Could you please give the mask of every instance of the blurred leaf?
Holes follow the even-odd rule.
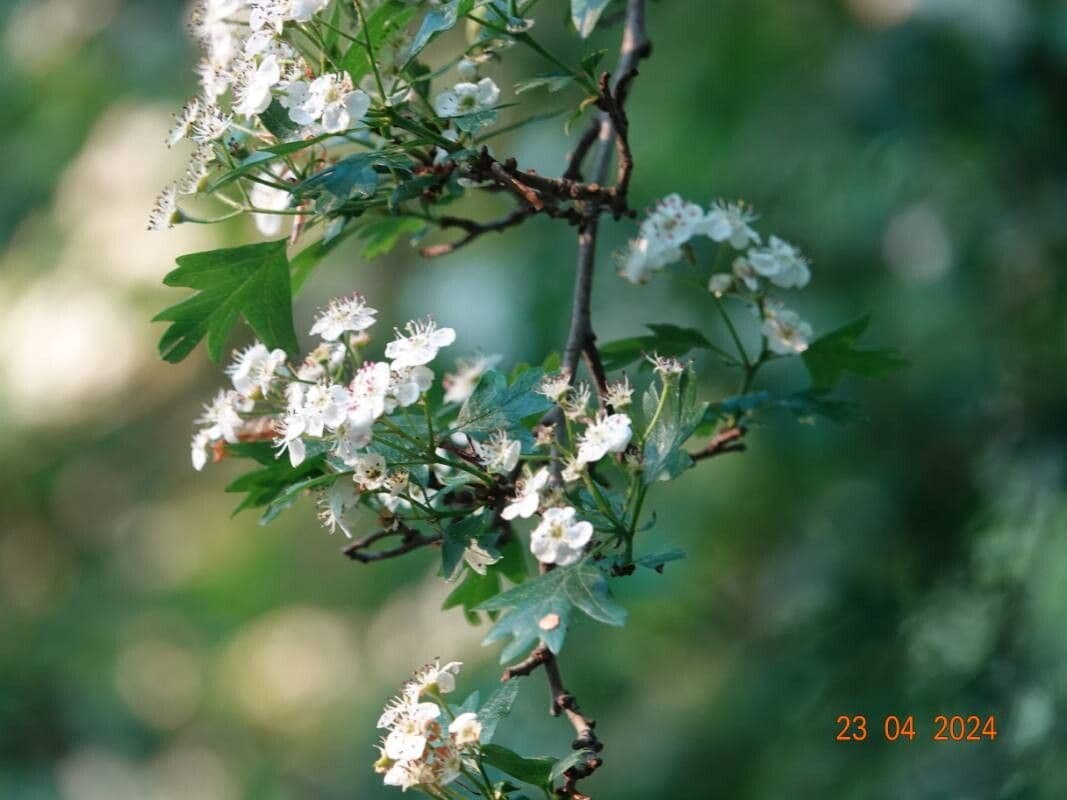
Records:
[[[354,86],[359,86],[364,77],[371,73],[371,63],[365,42],[368,38],[376,53],[384,46],[391,42],[402,33],[405,27],[418,12],[418,8],[401,0],[387,0],[366,16],[366,26],[357,33],[358,41],[352,43],[341,62],[341,66],[351,77]]]
[[[445,529],[442,541],[442,574],[447,579],[451,577],[462,560],[463,553],[471,539],[477,539],[487,531],[492,520],[492,515],[488,513],[483,513],[459,518]],[[469,609],[478,603],[473,603],[465,607]],[[454,603],[443,607],[451,608]]]
[[[221,174],[204,190],[204,194],[210,194],[243,176],[261,169],[269,163],[286,155],[294,153],[312,146],[329,137],[328,133],[308,139],[281,143],[259,149],[249,155],[231,169]]]
[[[392,250],[404,234],[415,234],[424,230],[426,226],[423,221],[415,217],[394,216],[380,218],[363,225],[358,230],[358,236],[367,241],[361,255],[366,259],[371,260]]]
[[[847,373],[868,377],[883,377],[908,365],[895,348],[871,349],[860,349],[853,346],[869,325],[870,318],[866,316],[823,336],[813,342],[802,354],[802,358],[811,376],[813,389],[826,390],[833,388],[841,377]]]
[[[666,551],[646,555],[634,560],[634,564],[640,566],[662,573],[665,564],[686,558],[686,553],[682,550],[677,548]]]
[[[520,374],[509,386],[504,375],[496,370],[489,370],[484,373],[474,391],[464,404],[457,418],[457,428],[467,433],[486,434],[498,430],[505,430],[514,438],[527,442],[532,441],[529,432],[522,424],[524,420],[548,410],[552,404],[546,397],[536,392],[543,373],[538,369],[530,369]]]
[[[459,19],[470,13],[474,6],[474,0],[450,0],[450,1],[427,12],[405,56],[405,61],[409,61],[420,53],[429,43],[437,35],[454,27]]]
[[[299,486],[297,492],[301,491],[308,479],[320,477],[322,469],[321,454],[309,451],[307,460],[295,468],[285,459],[280,459],[258,470],[244,474],[230,483],[224,490],[229,493],[248,493],[233,512],[234,516],[244,509],[268,505],[284,495],[294,486]]]
[[[185,300],[160,312],[153,320],[174,323],[163,333],[158,345],[161,356],[167,361],[178,362],[185,358],[206,335],[209,356],[216,361],[220,360],[229,334],[238,317],[243,316],[258,337],[270,348],[279,348],[294,356],[299,348],[293,324],[289,263],[286,254],[286,240],[281,240],[179,256],[178,267],[164,277],[164,285],[196,289],[197,293]]]
[[[589,759],[596,756],[595,752],[590,750],[578,750],[556,761],[548,777],[548,782],[552,783],[562,777],[566,771],[577,764],[585,762]]]
[[[656,353],[661,356],[680,357],[694,349],[709,349],[713,346],[700,331],[668,324],[646,324],[653,334],[614,341],[602,345],[599,350],[606,371],[614,371],[641,359],[647,354]]]
[[[626,613],[612,598],[604,575],[598,566],[586,561],[571,566],[558,568],[527,581],[482,603],[478,610],[510,610],[492,627],[482,644],[488,644],[501,639],[512,638],[501,654],[501,662],[513,661],[540,641],[557,654],[564,643],[571,608],[576,607],[593,619],[606,624],[619,626],[625,623]]]
[[[291,271],[291,290],[294,297],[299,292],[323,257],[331,251],[356,229],[350,226],[346,226],[347,219],[341,219],[335,220],[345,227],[309,245],[291,259],[290,265]]]
[[[510,680],[497,686],[484,705],[478,712],[478,719],[482,723],[481,744],[488,744],[492,739],[500,721],[509,715],[521,685],[519,680]]]
[[[708,404],[696,400],[695,377],[692,367],[688,367],[681,375],[669,381],[666,388],[662,389],[655,384],[650,385],[643,398],[643,408],[646,420],[650,420],[650,428],[645,432],[642,480],[646,485],[658,480],[670,480],[692,465],[692,461],[683,446],[704,419]],[[665,393],[661,399],[660,390]]]
[[[601,49],[589,54],[582,58],[580,63],[583,70],[594,82],[598,80],[597,69],[602,60],[607,53],[607,49]]]
[[[585,39],[592,33],[601,15],[611,0],[571,0],[571,19],[580,36]]]
[[[485,762],[508,775],[520,781],[537,786],[543,786],[547,784],[553,768],[556,762],[554,758],[546,757],[526,758],[503,746],[491,744],[481,746],[481,753]]]
[[[259,520],[259,525],[265,525],[270,523],[281,513],[293,505],[306,490],[335,483],[341,475],[332,472],[325,475],[317,475],[303,479],[291,484],[287,488],[271,501]]]
[[[545,88],[551,93],[558,92],[572,84],[574,80],[573,76],[563,73],[548,73],[529,79],[516,82],[514,88],[516,94],[521,94],[539,88]]]
[[[301,126],[292,121],[286,108],[284,108],[276,97],[271,102],[267,109],[258,116],[260,120],[270,133],[280,140],[285,140],[292,136],[300,131]]]
[[[333,165],[308,178],[294,189],[293,196],[299,198],[310,197],[316,199],[316,209],[319,213],[328,214],[339,209],[351,198],[371,198],[375,193],[379,183],[378,168],[403,168],[411,165],[410,157],[399,153],[361,152],[350,155]]]

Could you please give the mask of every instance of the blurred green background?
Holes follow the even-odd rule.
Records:
[[[649,11],[655,55],[643,68],[632,99],[636,205],[675,190],[698,202],[743,196],[762,212],[761,227],[796,241],[814,259],[814,283],[793,302],[823,332],[871,311],[871,343],[899,345],[913,366],[886,381],[845,387],[870,418],[850,428],[772,420],[749,436],[749,453],[707,462],[650,498],[660,522],[646,548],[684,547],[689,559],[614,586],[632,618],[624,630],[577,624],[562,659],[567,683],[598,722],[607,766],[585,785],[596,798],[1067,798],[1067,481],[1064,446],[1067,435],[1067,4],[1009,0],[662,0]],[[430,551],[367,568],[347,562],[304,504],[264,529],[221,491],[235,465],[194,473],[187,462],[191,420],[221,378],[201,350],[178,368],[157,360],[151,314],[178,297],[158,284],[176,254],[256,237],[251,223],[150,234],[143,229],[156,191],[179,174],[184,156],[162,147],[170,113],[194,87],[181,2],[104,0],[20,0],[0,8],[0,181],[0,780],[0,798],[81,800],[394,797],[370,770],[378,708],[412,668],[437,655],[467,661],[459,691],[489,690],[497,678],[496,655],[458,613],[437,611],[446,592]],[[368,265],[351,249],[335,254],[298,303],[299,328],[331,294],[360,288],[390,321],[429,311],[460,332],[459,346],[535,361],[562,343],[569,301],[574,232],[541,220],[428,264],[404,249]],[[603,341],[637,333],[642,322],[671,321],[715,330],[706,293],[683,267],[639,289],[614,278],[609,255],[633,229],[619,223],[605,232],[593,317]],[[531,677],[503,739],[523,751],[563,755],[570,739],[567,723],[547,717],[543,679]],[[556,119],[498,143],[538,169],[555,173],[568,144]],[[995,742],[931,743],[936,713],[997,715]],[[581,50],[560,24],[563,2],[545,0],[539,33],[568,55]],[[839,714],[867,714],[871,737],[860,745],[834,742]],[[916,741],[883,741],[883,715],[915,715]],[[489,70],[503,87],[544,67],[516,52],[507,67]],[[709,398],[731,392],[733,378],[703,363]],[[594,44],[612,48],[618,30],[607,29]],[[769,372],[770,384],[799,376]]]

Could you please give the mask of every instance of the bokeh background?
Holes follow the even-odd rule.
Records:
[[[607,765],[586,787],[600,798],[1061,798],[1067,796],[1067,379],[1067,4],[1018,0],[662,0],[649,13],[656,54],[643,68],[632,99],[636,204],[676,190],[696,201],[742,196],[761,209],[763,226],[799,243],[814,259],[814,282],[794,303],[824,331],[871,311],[870,342],[900,346],[912,367],[887,380],[844,387],[869,418],[850,428],[770,419],[749,437],[750,452],[706,463],[654,496],[659,524],[646,547],[683,547],[689,559],[615,586],[632,619],[623,631],[578,623],[562,660],[569,685],[599,722]],[[187,462],[191,420],[220,377],[201,350],[177,368],[157,360],[151,314],[180,296],[159,286],[176,254],[255,238],[251,223],[150,234],[143,229],[155,192],[180,172],[183,156],[161,145],[172,112],[192,89],[193,50],[183,34],[184,4],[159,0],[16,0],[0,8],[0,651],[0,797],[32,800],[214,800],[390,797],[370,769],[378,708],[409,671],[435,655],[467,661],[460,690],[489,690],[497,678],[496,650],[479,648],[482,631],[437,608],[446,591],[429,552],[368,568],[347,562],[304,505],[263,528],[221,491],[235,465],[194,473]],[[344,249],[323,266],[297,305],[302,328],[330,294],[361,288],[391,321],[429,310],[459,330],[461,347],[537,361],[564,337],[572,264],[572,232],[540,221],[427,264],[404,249],[370,264]],[[632,230],[622,223],[605,233],[593,316],[603,340],[639,333],[640,323],[666,320],[716,329],[695,274],[680,268],[639,289],[616,279],[607,256]],[[566,723],[548,718],[542,678],[525,684],[503,740],[524,751],[563,755],[569,739]],[[499,144],[544,171],[555,171],[567,144],[557,118]],[[996,714],[998,739],[982,743],[931,743],[933,714]],[[838,714],[868,714],[872,736],[861,745],[834,742]],[[565,54],[580,52],[550,0],[538,31]],[[914,714],[917,740],[883,742],[882,716]],[[543,67],[519,53],[493,76],[504,86]],[[709,397],[730,392],[732,379],[705,363]],[[799,378],[790,371],[767,374],[771,385]],[[594,40],[611,48],[615,29]]]

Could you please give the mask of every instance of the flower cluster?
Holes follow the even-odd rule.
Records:
[[[716,296],[732,293],[744,293],[759,301],[756,305],[761,317],[761,330],[772,352],[781,355],[792,355],[805,351],[811,339],[812,329],[796,313],[775,302],[762,302],[767,284],[780,288],[803,288],[811,280],[810,264],[796,247],[773,234],[764,245],[761,235],[751,226],[757,218],[751,209],[742,203],[716,201],[707,211],[673,193],[661,200],[640,226],[639,235],[619,257],[619,275],[633,283],[644,283],[656,272],[683,258],[684,248],[694,237],[703,236],[719,244],[727,244],[739,253],[732,263],[731,271],[712,275],[708,288]]]
[[[441,663],[436,661],[420,670],[403,688],[400,694],[387,704],[378,722],[378,727],[387,731],[379,747],[380,755],[374,766],[386,785],[399,787],[403,790],[419,787],[435,797],[438,790],[456,780],[476,755],[483,726],[474,712],[453,713],[442,697],[455,689],[455,678],[461,667],[460,662]]]
[[[187,139],[194,146],[184,178],[165,187],[150,215],[149,229],[160,230],[184,221],[217,221],[242,212],[252,213],[262,234],[277,235],[286,216],[314,215],[314,208],[305,204],[294,187],[334,161],[331,145],[350,145],[354,138],[372,148],[390,146],[398,137],[383,122],[391,109],[407,107],[423,115],[408,57],[404,55],[412,43],[411,33],[402,29],[389,37],[391,63],[380,46],[375,53],[378,62],[356,86],[349,72],[340,68],[347,50],[367,34],[363,16],[376,4],[367,0],[355,3],[351,13],[332,14],[330,0],[197,0],[189,27],[202,52],[198,67],[199,93],[180,109],[165,142],[172,147]],[[435,94],[428,117],[442,142],[457,141],[494,122],[501,91],[491,78],[478,76],[478,69],[489,60],[493,45],[483,44],[460,63],[459,82]],[[184,212],[178,204],[182,196],[207,193],[235,211],[217,219],[203,220]],[[280,145],[287,146],[284,160],[267,151],[253,169],[244,169],[227,192],[212,179],[235,167],[239,158]]]

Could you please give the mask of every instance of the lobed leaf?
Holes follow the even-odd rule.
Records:
[[[856,342],[868,327],[870,318],[866,316],[816,339],[801,355],[811,377],[813,389],[826,391],[833,388],[844,374],[852,374],[868,377],[881,377],[907,366],[907,361],[903,359],[895,348],[855,348]]]
[[[161,356],[167,361],[178,362],[185,358],[206,335],[209,356],[216,361],[220,360],[228,337],[239,316],[243,316],[258,337],[270,348],[280,348],[291,355],[297,353],[299,348],[293,323],[290,275],[285,240],[281,240],[179,256],[178,267],[166,275],[163,282],[168,286],[191,288],[198,291],[193,296],[160,312],[152,321],[167,321],[172,323],[162,336],[158,346]]]
[[[509,385],[504,375],[496,370],[486,370],[474,391],[464,404],[457,418],[457,429],[472,434],[487,434],[497,430],[505,430],[513,437],[528,443],[531,439],[529,432],[522,422],[535,415],[542,414],[552,406],[551,401],[536,391],[543,374],[541,370],[534,368],[521,373]]]
[[[585,39],[592,33],[601,15],[612,0],[571,0],[571,19],[580,36]]]
[[[606,371],[615,371],[641,359],[647,354],[656,353],[662,356],[680,357],[695,349],[711,349],[712,345],[700,331],[669,324],[647,324],[653,334],[608,342],[598,349]]]
[[[671,381],[663,391],[667,394],[661,398],[660,391],[655,384],[649,387],[643,399],[644,413],[650,424],[644,439],[643,472],[642,480],[646,485],[658,480],[670,480],[691,466],[693,462],[683,446],[701,424],[709,404],[696,401],[695,375],[691,367],[687,367],[684,373]]]

